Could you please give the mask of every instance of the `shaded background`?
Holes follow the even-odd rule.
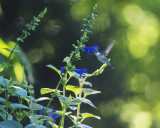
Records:
[[[100,121],[96,119],[87,119],[84,123],[96,128],[160,128],[160,81],[159,77],[160,73],[159,66],[160,48],[159,41],[160,23],[159,25],[160,15],[160,0],[134,0],[130,1],[120,0],[98,0],[98,16],[96,19],[89,42],[86,43],[86,46],[94,46],[96,45],[102,48],[106,46],[111,40],[116,40],[116,43],[109,55],[112,64],[114,65],[115,69],[113,70],[109,67],[99,76],[88,80],[93,83],[93,89],[102,91],[103,93],[89,97],[97,107],[99,109],[96,110],[86,105],[82,105],[82,112],[89,112],[101,117]],[[40,97],[40,93],[39,91],[41,87],[55,88],[60,77],[55,72],[47,68],[45,65],[51,64],[58,68],[65,65],[62,61],[65,57],[69,55],[71,50],[73,50],[72,44],[77,42],[75,41],[80,38],[81,34],[80,30],[84,22],[83,19],[87,18],[96,0],[13,0],[0,0],[0,46],[1,60],[6,58],[9,54],[8,52],[3,49],[8,47],[13,48],[14,42],[19,35],[24,27],[24,25],[30,21],[34,15],[38,15],[46,6],[48,9],[47,13],[36,30],[36,32],[31,32],[31,36],[26,39],[24,43],[20,44],[22,51],[21,56],[14,54],[11,60],[16,65],[13,69],[12,75],[20,82],[23,80],[22,71],[22,66],[25,66],[29,81],[34,85],[36,98]],[[77,68],[87,68],[89,73],[91,73],[102,65],[96,58],[95,56],[89,56],[85,51],[82,55],[82,61],[76,62]],[[66,127],[70,126],[68,121],[66,123]],[[56,104],[53,105],[57,110]],[[0,70],[4,69],[0,66]]]

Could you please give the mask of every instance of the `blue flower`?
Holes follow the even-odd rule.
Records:
[[[63,71],[64,73],[65,67],[61,67],[61,74],[59,75],[62,75]]]
[[[57,111],[56,110],[52,110],[52,112],[49,112],[49,115],[54,119],[54,123],[56,121],[56,117],[60,117],[62,116],[58,114],[54,114],[52,113]]]
[[[74,71],[80,75],[80,79],[83,73],[87,73],[87,69],[85,68],[81,68],[83,69],[74,69]]]
[[[56,121],[56,117],[60,117],[62,116],[58,114],[54,114],[52,113],[57,111],[56,110],[52,110],[52,111],[48,113],[54,120],[54,123]],[[45,108],[44,106],[41,110],[39,115],[42,115]]]
[[[42,115],[45,108],[44,106],[41,110],[39,115]]]
[[[94,55],[93,50],[101,49],[97,46],[92,46],[94,47],[83,47],[83,50],[87,51],[90,56],[91,54]]]

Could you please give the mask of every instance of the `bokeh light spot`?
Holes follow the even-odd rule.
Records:
[[[140,110],[139,106],[137,104],[131,103],[127,103],[129,104],[124,104],[122,108],[122,110],[120,116],[121,119],[126,122],[130,122],[134,117]]]
[[[146,43],[138,41],[138,40],[133,39],[133,41],[132,39],[129,43],[129,48],[132,55],[133,56],[136,58],[140,58],[145,56],[147,53],[149,48],[147,44],[146,46]]]
[[[133,4],[134,5],[128,5],[125,7],[124,8],[122,13],[123,13],[124,18],[129,24],[133,25],[137,25],[141,23],[143,21],[144,17],[144,13],[142,9],[138,6]]]
[[[141,112],[137,114],[136,115],[133,120],[131,128],[150,128],[152,123],[152,121],[151,114],[148,112]]]
[[[97,17],[96,18],[96,19],[93,29],[97,31],[105,31],[110,25],[110,19],[108,15],[104,13],[99,13]]]
[[[73,19],[77,20],[81,20],[89,15],[90,11],[90,7],[91,8],[89,3],[85,0],[79,0],[81,1],[77,1],[72,7],[71,10],[71,14],[73,18]]]
[[[140,74],[136,74],[136,75],[132,77],[131,82],[131,89],[136,92],[143,92],[148,88],[150,84],[150,80],[148,76],[142,73],[138,73]]]
[[[43,58],[43,54],[41,49],[35,48],[33,49],[31,49],[27,54],[28,57],[31,63],[36,63],[40,62]]]

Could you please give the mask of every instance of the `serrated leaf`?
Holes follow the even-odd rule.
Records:
[[[82,89],[80,87],[71,85],[67,85],[66,88],[66,90],[72,91],[72,92],[76,94],[74,95],[77,95],[81,93],[82,93]]]
[[[70,102],[75,103],[83,103],[88,104],[93,107],[96,108],[94,104],[88,99],[84,98],[76,98],[74,99]]]
[[[23,127],[20,123],[13,120],[8,120],[0,122],[0,128],[23,128]]]
[[[47,11],[47,7],[41,12],[40,13],[38,16],[38,18],[43,18]]]
[[[85,96],[93,94],[97,94],[102,92],[100,91],[94,90],[89,88],[82,88],[82,90]]]
[[[15,103],[12,103],[11,106],[13,110],[14,108],[14,110],[23,108],[24,109],[31,109],[27,106],[22,104]]]
[[[81,122],[85,119],[91,117],[96,118],[100,120],[101,118],[98,116],[92,115],[94,114],[86,113],[81,113],[82,118]]]
[[[41,97],[37,99],[34,101],[40,102],[38,101],[49,100],[51,99],[48,97]]]
[[[75,125],[81,128],[93,128],[91,127],[90,126],[78,123],[75,123]]]
[[[61,71],[52,65],[50,63],[49,65],[45,65],[48,67],[52,69],[57,72],[60,76],[61,77],[60,73],[61,75]]]
[[[105,63],[99,68],[101,69],[98,69],[94,72],[91,74],[85,74],[85,76],[89,77],[98,75],[102,73],[106,67],[108,65]]]
[[[56,91],[55,89],[45,88],[41,88],[40,92],[43,96],[43,94],[51,93]],[[60,93],[62,91],[56,90],[58,91],[55,93]]]

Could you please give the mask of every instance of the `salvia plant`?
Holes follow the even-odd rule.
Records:
[[[7,60],[3,63],[4,69],[1,73],[0,80],[0,95],[1,93],[0,102],[0,117],[4,120],[0,122],[0,127],[5,128],[22,128],[23,124],[22,123],[24,119],[28,118],[31,122],[24,127],[27,128],[47,128],[49,124],[51,128],[63,128],[65,127],[64,123],[66,118],[70,119],[72,123],[73,121],[71,128],[90,128],[92,127],[82,123],[85,119],[91,117],[95,118],[100,119],[100,117],[93,114],[87,112],[83,113],[81,111],[81,104],[85,104],[96,109],[96,107],[88,97],[90,95],[101,93],[102,92],[92,89],[92,84],[86,80],[89,79],[87,78],[96,76],[102,73],[106,67],[108,63],[111,67],[111,64],[103,52],[99,52],[98,49],[100,49],[98,46],[88,47],[87,48],[85,43],[89,41],[89,34],[91,33],[91,29],[97,15],[96,9],[97,5],[96,4],[93,8],[92,12],[88,19],[84,19],[85,23],[82,30],[82,35],[75,45],[73,44],[74,49],[69,56],[65,57],[63,61],[65,66],[60,66],[59,69],[50,64],[46,66],[55,71],[59,75],[60,79],[55,89],[49,88],[41,88],[40,92],[41,95],[50,94],[50,97],[41,97],[37,99],[34,98],[34,92],[33,87],[29,85],[27,81],[24,72],[24,79],[22,83],[16,82],[13,78],[8,79],[3,76],[4,73],[9,66],[14,66],[10,63],[10,59],[13,53],[17,51],[16,47],[19,43],[23,43],[25,39],[29,36],[31,31],[34,31],[39,24],[40,20],[44,16],[47,11],[47,7],[36,17],[34,16],[30,23],[27,24],[25,29],[22,32],[21,36],[17,38],[17,41],[13,49],[4,49],[10,51],[10,54]],[[83,67],[76,67],[74,64],[75,61],[81,61],[81,54],[79,53],[87,51],[89,55],[96,55],[99,60],[103,63],[101,67],[92,73],[88,73],[87,69]],[[59,110],[55,110],[51,108],[51,104],[57,104],[53,100],[56,96],[60,103]],[[79,85],[76,85],[73,83],[68,84],[72,77],[78,81]],[[48,103],[45,107],[38,102],[48,100]],[[17,98],[17,103],[12,103],[12,97]],[[109,52],[114,43],[113,42],[105,52]],[[66,95],[67,90],[71,92],[75,95]],[[55,120],[59,117],[59,123]],[[60,85],[63,88],[60,91]]]

